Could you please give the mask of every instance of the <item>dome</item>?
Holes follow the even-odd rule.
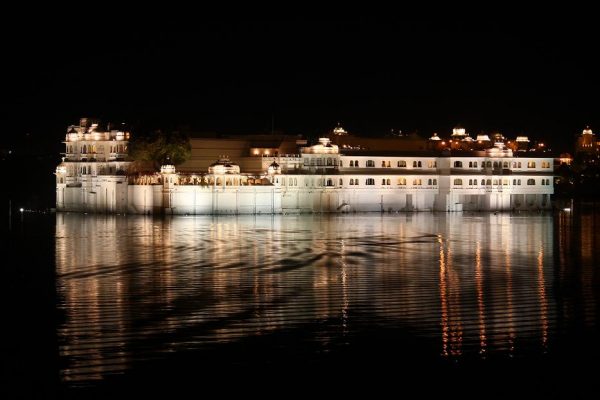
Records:
[[[209,166],[208,171],[211,174],[240,174],[240,169],[239,165],[234,163],[230,161],[228,157],[221,157],[220,159],[213,163]]]
[[[428,139],[431,141],[437,141],[441,140],[438,135],[437,133],[433,133],[433,135]]]

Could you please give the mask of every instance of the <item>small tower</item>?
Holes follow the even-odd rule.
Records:
[[[348,132],[343,128],[339,122],[338,122],[337,126],[332,130],[333,135],[338,136],[347,136],[348,134]]]
[[[598,146],[597,140],[595,135],[590,127],[586,125],[586,128],[582,132],[582,134],[578,137],[576,145],[576,153],[596,153]]]
[[[516,147],[517,151],[528,151],[530,141],[527,136],[522,135],[517,137],[515,141],[516,143]]]
[[[166,164],[168,165],[162,165],[160,172],[162,177],[163,185],[163,206],[166,213],[172,213],[172,194],[174,190],[174,186],[178,183],[179,178],[174,165]]]

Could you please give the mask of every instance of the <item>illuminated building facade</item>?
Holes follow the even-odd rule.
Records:
[[[542,210],[551,208],[550,197],[553,193],[553,158],[546,153],[513,150],[505,145],[505,138],[499,134],[493,135],[494,142],[486,135],[472,140],[462,127],[455,129],[448,143],[435,135],[428,141],[412,136],[378,139],[353,137],[340,127],[314,145],[308,147],[305,140],[285,137],[267,144],[265,136],[228,139],[212,138],[192,139],[192,158],[178,168],[168,165],[162,167],[161,172],[151,175],[127,175],[126,153],[112,159],[110,149],[126,150],[128,133],[103,132],[94,143],[93,129],[71,126],[67,135],[67,157],[57,169],[57,209],[71,211],[189,214],[248,214],[273,213],[350,212]],[[234,153],[234,157],[220,156],[204,170],[206,152]],[[93,161],[88,157],[90,144],[103,157],[96,156]],[[459,142],[461,146],[451,145],[452,141]],[[69,146],[78,149],[74,155]],[[482,149],[484,138],[488,145]]]

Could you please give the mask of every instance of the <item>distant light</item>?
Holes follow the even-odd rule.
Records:
[[[20,208],[19,210],[22,214],[24,212],[24,208]]]
[[[563,211],[570,212],[571,210],[571,208],[567,207],[563,209]]]
[[[445,141],[442,141],[441,144],[444,145],[446,144]]]

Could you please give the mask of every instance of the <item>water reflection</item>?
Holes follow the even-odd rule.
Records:
[[[363,330],[400,327],[438,344],[436,349],[422,348],[445,358],[480,357],[517,354],[522,351],[547,351],[557,324],[553,278],[570,273],[564,264],[554,260],[552,215],[420,214],[401,215],[184,217],[157,219],[140,216],[88,216],[69,214],[56,215],[56,258],[58,293],[66,318],[59,330],[61,356],[67,365],[62,372],[65,380],[92,380],[127,370],[134,363],[163,357],[172,352],[208,348],[217,343],[231,342],[286,329],[304,329],[306,325],[328,321],[313,339],[322,349],[339,342],[352,347],[353,337]],[[559,217],[558,260],[563,260],[570,241],[562,237],[572,232]],[[594,267],[585,263],[581,279],[585,294]],[[595,321],[595,308],[586,309],[588,321]]]

